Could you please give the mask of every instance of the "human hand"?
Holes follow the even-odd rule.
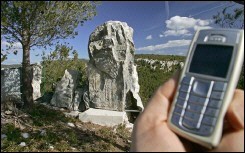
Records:
[[[132,136],[132,142],[130,151],[145,151],[168,152],[199,151],[203,151],[207,150],[201,146],[193,143],[183,138],[177,136],[174,132],[170,130],[167,124],[168,113],[177,87],[179,72],[174,75],[174,76],[161,86],[157,89],[154,95],[150,100],[142,113],[140,114],[135,122],[133,131]],[[224,125],[224,129],[223,136],[220,143],[216,149],[207,151],[244,151],[244,90],[235,90],[234,96],[226,114]]]

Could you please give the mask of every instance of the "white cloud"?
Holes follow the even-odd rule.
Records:
[[[151,40],[152,39],[152,35],[150,35],[146,37],[147,40]]]
[[[191,29],[196,30],[198,28],[202,28],[202,27],[206,28],[210,28],[210,26],[209,26],[212,22],[212,20],[207,20],[197,19],[190,17],[185,17],[175,16],[171,18],[170,19],[165,21],[166,25],[166,26],[168,29],[163,33],[165,37],[166,36],[188,36],[193,35],[190,32]]]
[[[181,36],[179,35],[186,36],[191,36],[192,35],[189,30],[185,29],[180,29],[182,30],[168,30],[164,32],[164,36],[166,37],[169,36]]]
[[[164,37],[164,35],[160,34],[159,35],[160,38]]]
[[[196,20],[193,18],[183,17],[177,16],[175,16],[171,18],[170,19],[165,21],[166,25],[166,27],[170,29],[177,30],[185,29],[193,27],[196,23]]]
[[[154,45],[155,46],[150,45],[152,46],[141,47],[136,49],[136,50],[141,51],[153,51],[167,48],[176,47],[186,46],[190,45],[191,40],[187,40],[183,39],[181,40],[171,40],[166,43],[162,44]]]

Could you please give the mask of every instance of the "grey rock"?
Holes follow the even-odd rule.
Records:
[[[75,90],[75,94],[73,100],[73,110],[79,110],[79,104],[81,103],[83,94],[83,89],[82,88],[78,88]]]
[[[17,66],[13,65],[8,65],[1,69],[1,101],[4,101],[10,98],[15,101],[19,101],[19,102],[23,103],[21,100],[21,65]],[[42,66],[39,64],[33,64],[31,65],[33,72],[32,86],[33,88],[33,99],[35,100],[40,97],[41,97],[40,86],[41,82],[42,70]]]
[[[90,122],[94,124],[98,124],[99,125],[112,127],[118,125],[125,123],[125,120],[127,120],[127,117],[126,112],[119,111],[115,111],[100,109],[89,108],[89,109],[84,112],[80,113],[79,116],[79,120],[86,123],[86,122]],[[92,130],[94,130],[93,128]]]
[[[32,64],[33,72],[32,86],[33,88],[33,100],[35,100],[41,97],[41,93],[40,88],[42,76],[42,66],[39,64],[34,64],[33,66]]]
[[[75,127],[75,125],[74,124],[69,122],[69,123],[66,124],[71,127]]]
[[[78,111],[72,111],[70,112],[64,112],[64,113],[66,117],[70,117],[77,118],[78,117],[80,112]]]
[[[23,138],[29,138],[29,134],[27,133],[23,133],[21,134]]]
[[[5,111],[6,116],[7,115],[9,115],[13,114],[13,112],[9,110]]]
[[[49,146],[50,149],[54,149],[54,147],[53,146]]]
[[[89,89],[89,93],[90,107],[110,110],[123,111],[126,109],[130,109],[143,110],[143,106],[140,98],[138,94],[139,91],[138,76],[134,62],[134,55],[135,49],[133,41],[133,29],[126,24],[128,23],[117,21],[109,21],[97,27],[94,32],[90,35],[88,47],[89,51],[89,55],[90,59],[87,67],[88,73]]]
[[[18,145],[22,147],[26,146],[26,143],[25,142],[22,142]]]
[[[5,134],[1,134],[1,139],[7,138],[7,135]]]
[[[77,106],[73,104],[74,93],[77,86],[79,77],[80,77],[80,73],[78,71],[70,70],[65,70],[65,73],[61,80],[57,83],[56,89],[54,94],[51,100],[51,104],[57,107],[62,107],[66,108],[70,110],[77,110]]]
[[[41,130],[40,135],[45,136],[46,134],[46,130]]]
[[[170,61],[162,61],[150,59],[145,59],[139,58],[135,60],[137,61],[141,61],[142,63],[142,61],[150,65],[151,69],[155,69],[154,70],[158,67],[157,66],[153,66],[154,64],[159,63],[160,66],[159,69],[164,71],[165,72],[170,72],[173,68],[173,66],[175,66],[179,65],[181,69],[182,67],[183,69],[184,63],[185,62],[180,62],[176,60]]]
[[[20,77],[21,75],[21,69],[19,68],[7,68],[5,69],[1,69],[1,101],[4,101],[9,98],[14,99],[18,101],[21,101],[21,89],[20,91],[21,83]]]

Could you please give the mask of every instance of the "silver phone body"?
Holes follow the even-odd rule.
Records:
[[[222,134],[224,116],[231,101],[238,82],[244,59],[244,30],[232,29],[205,29],[197,31],[190,46],[188,54],[180,77],[179,82],[175,96],[171,106],[168,122],[169,127],[176,133],[181,136],[194,142],[209,148],[215,147],[219,144]]]

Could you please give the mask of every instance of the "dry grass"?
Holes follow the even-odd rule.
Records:
[[[30,111],[19,110],[17,114],[6,115],[2,111],[1,116],[1,134],[5,134],[7,137],[2,139],[1,144],[1,151],[6,152],[11,151],[45,152],[70,152],[85,151],[83,152],[92,151],[104,151],[108,152],[121,151],[129,151],[130,145],[129,141],[131,133],[122,125],[115,127],[105,127],[97,125],[90,123],[83,123],[77,119],[66,117],[61,111],[53,110],[49,109],[41,105],[37,105]],[[21,134],[25,132],[29,134],[29,138],[23,138]],[[26,146],[23,147],[18,145],[22,142],[26,142]],[[68,126],[67,122],[73,123],[75,127]]]

